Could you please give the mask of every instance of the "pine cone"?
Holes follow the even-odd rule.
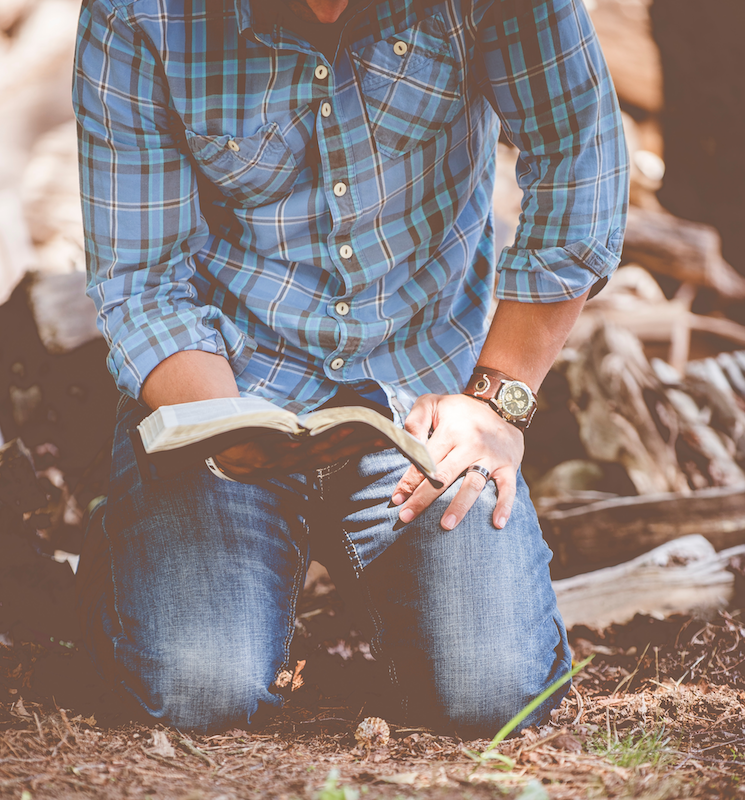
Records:
[[[390,736],[390,730],[388,724],[382,719],[378,717],[367,717],[360,723],[355,732],[355,738],[359,746],[369,750],[379,746],[384,746],[389,742]]]

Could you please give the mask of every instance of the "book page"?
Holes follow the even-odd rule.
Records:
[[[334,427],[346,424],[362,423],[375,428],[395,446],[421,470],[431,478],[435,475],[436,467],[425,445],[403,429],[399,428],[390,420],[372,409],[358,406],[349,406],[326,409],[299,416],[298,420],[302,426],[308,429],[313,436],[319,435]]]
[[[137,426],[146,452],[152,453],[175,449],[210,438],[219,434],[250,427],[266,428],[295,433],[300,431],[295,414],[280,408],[263,398],[251,397],[223,398],[179,404],[161,407],[147,417]]]

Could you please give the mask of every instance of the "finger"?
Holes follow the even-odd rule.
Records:
[[[431,456],[436,465],[436,476],[443,483],[443,488],[439,493],[452,484],[457,477],[469,463],[458,463],[452,460],[451,456],[457,445],[447,434],[439,434],[436,428],[427,444]],[[392,493],[392,502],[396,505],[400,505],[420,487],[425,483],[425,476],[412,465],[403,476]]]
[[[477,472],[467,472],[457,493],[444,513],[440,523],[444,530],[452,530],[459,524],[476,501],[489,481],[485,476]]]
[[[412,465],[407,470],[394,489],[392,493],[391,501],[395,505],[400,505],[404,503],[422,483],[426,478],[417,468]]]
[[[495,471],[493,478],[496,484],[498,492],[497,504],[493,516],[494,525],[499,529],[503,529],[506,525],[510,517],[516,493],[516,469],[511,466],[504,466]]]
[[[436,489],[426,481],[422,481],[402,506],[399,517],[402,522],[407,523],[414,519],[450,486],[466,467],[463,463],[463,456],[452,450],[450,455],[438,465],[437,476],[443,483],[442,488]]]

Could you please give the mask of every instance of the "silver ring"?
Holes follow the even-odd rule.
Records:
[[[487,482],[491,479],[490,472],[488,469],[480,465],[473,465],[466,469],[466,474],[473,472],[480,474],[485,480]]]

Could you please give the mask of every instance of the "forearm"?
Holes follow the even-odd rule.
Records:
[[[587,299],[589,291],[578,298],[556,303],[523,303],[515,301],[501,300],[498,307],[478,361],[478,365],[501,371],[513,378],[525,382],[534,392],[538,390],[550,368],[560,352]]]
[[[175,353],[155,367],[143,384],[142,399],[153,411],[162,405],[213,399],[224,397],[238,397],[239,393],[231,367],[228,361],[222,356],[202,351],[194,350]]]

